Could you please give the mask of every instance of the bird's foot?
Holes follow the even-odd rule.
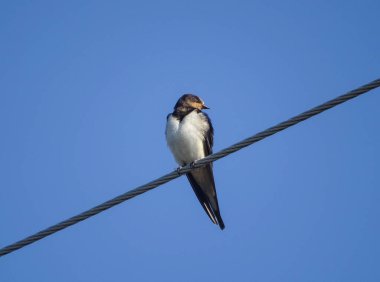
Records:
[[[177,168],[176,170],[178,175],[181,175],[181,169],[186,166],[185,164],[185,166],[181,166],[177,167]],[[191,169],[194,168],[195,165],[197,161],[194,161],[188,164]]]
[[[177,167],[176,171],[178,175],[182,175],[181,174],[180,170],[184,167],[182,166],[178,166],[180,167]]]
[[[194,161],[189,164],[190,168],[194,168],[195,165],[197,161]]]

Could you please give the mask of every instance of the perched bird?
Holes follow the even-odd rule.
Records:
[[[174,107],[174,111],[167,116],[166,135],[167,143],[177,163],[181,166],[193,163],[198,160],[212,153],[213,139],[213,128],[210,118],[201,110],[209,109],[199,97],[191,94],[184,94],[177,102]],[[221,217],[217,197],[214,180],[212,163],[200,168],[197,168],[186,174],[189,181],[197,197],[205,211],[215,225],[216,223],[223,230],[225,226]]]

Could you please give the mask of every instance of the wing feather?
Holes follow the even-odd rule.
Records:
[[[225,226],[221,217],[218,203],[214,180],[212,164],[209,164],[204,167],[196,169],[187,174],[188,179],[197,197],[205,211],[208,216],[209,216],[213,223],[218,224],[221,229],[224,229]],[[209,125],[209,129],[204,133],[204,155],[207,156],[212,154],[213,139],[214,131],[211,121],[207,114],[200,112],[201,116],[206,120]]]

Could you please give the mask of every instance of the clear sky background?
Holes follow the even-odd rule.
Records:
[[[199,95],[211,109],[209,113],[215,128],[215,152],[325,101],[380,77],[380,1],[330,1],[2,1],[0,5],[0,200],[0,247],[7,245],[173,170],[177,167],[166,145],[164,134],[166,117],[181,94],[190,92]],[[0,259],[0,282],[42,281],[380,281],[380,275],[380,189],[380,128],[379,121],[380,89],[369,93],[214,163],[214,168],[219,201],[226,228],[223,232],[209,220],[194,195],[186,178],[182,177],[156,189]]]

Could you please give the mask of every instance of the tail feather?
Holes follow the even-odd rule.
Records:
[[[198,199],[206,213],[209,217],[213,223],[218,225],[222,231],[225,227],[224,223],[221,217],[217,198],[214,181],[212,170],[212,167],[208,165],[208,166],[202,168],[196,169],[186,174],[189,181]]]

